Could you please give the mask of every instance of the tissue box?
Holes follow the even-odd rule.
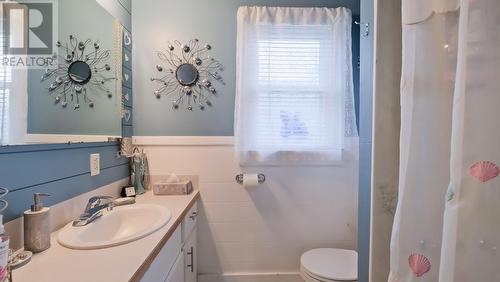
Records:
[[[185,195],[190,194],[193,190],[193,186],[191,181],[189,180],[183,180],[185,181],[181,181],[174,183],[168,183],[164,181],[160,181],[155,183],[153,183],[153,193],[156,195]]]

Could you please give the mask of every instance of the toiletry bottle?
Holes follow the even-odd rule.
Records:
[[[5,233],[5,229],[3,223],[3,215],[0,214],[0,281],[6,281],[8,277],[8,270],[9,250],[9,236]]]
[[[49,196],[48,194],[38,193],[34,193],[34,203],[31,207],[31,209],[24,212],[24,249],[35,253],[42,252],[50,247],[50,220],[49,213],[50,209],[47,207],[43,207],[41,200],[41,196]]]

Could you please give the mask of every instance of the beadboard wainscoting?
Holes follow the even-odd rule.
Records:
[[[151,137],[134,137],[134,144],[144,149],[149,158],[151,174],[156,175],[175,173],[181,175],[199,175],[201,200],[198,233],[199,249],[198,269],[200,282],[222,281],[227,282],[260,281],[279,282],[299,281],[300,255],[306,250],[319,247],[333,247],[355,249],[357,240],[357,161],[334,166],[294,166],[240,167],[234,157],[233,137],[202,136],[198,137],[169,137],[153,136]],[[236,183],[235,175],[242,173],[265,173],[267,182],[257,187],[246,188]]]

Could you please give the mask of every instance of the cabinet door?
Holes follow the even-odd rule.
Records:
[[[181,231],[179,227],[178,227],[164,246],[151,264],[146,272],[140,281],[143,282],[156,282],[165,281],[168,275],[170,270],[174,264],[175,260],[178,256],[182,257],[181,247],[182,247],[181,235]]]
[[[183,250],[184,256],[184,262],[185,268],[184,266],[185,276],[185,282],[197,282],[197,257],[198,257],[196,245],[197,236],[196,235],[198,229],[194,228],[191,233],[187,241],[185,242]]]
[[[169,275],[165,281],[166,282],[184,282],[184,258],[183,254],[179,254],[176,261],[169,274]]]

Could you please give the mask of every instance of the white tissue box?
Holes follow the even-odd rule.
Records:
[[[193,185],[191,181],[189,180],[183,180],[185,181],[181,181],[174,183],[169,183],[162,181],[154,183],[153,184],[153,193],[156,195],[185,195],[190,194],[193,190]]]

